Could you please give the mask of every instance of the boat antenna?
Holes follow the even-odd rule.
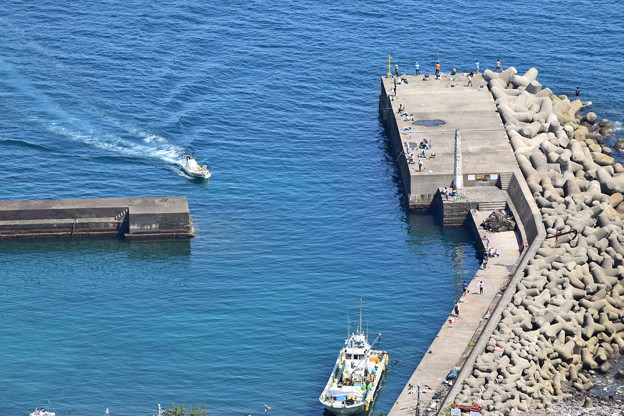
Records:
[[[362,322],[362,298],[360,298],[360,306],[359,323],[359,330],[362,334],[363,333]]]
[[[350,328],[349,313],[349,309],[347,306],[347,340],[350,336]]]

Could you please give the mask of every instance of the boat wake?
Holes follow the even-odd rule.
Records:
[[[77,108],[75,113],[83,112],[85,116],[78,116],[62,107],[53,97],[43,92],[22,75],[9,63],[0,59],[0,83],[4,84],[3,89],[14,91],[15,102],[9,110],[21,113],[24,119],[50,132],[67,139],[106,151],[133,157],[158,159],[170,164],[179,165],[183,163],[184,156],[187,152],[185,148],[171,143],[163,137],[133,128],[128,128],[113,120],[108,120],[96,109]],[[93,123],[85,120],[91,118],[104,127],[98,127]]]
[[[72,129],[57,123],[51,123],[48,127],[51,132],[74,141],[80,142],[96,148],[128,156],[144,158],[152,158],[159,159],[170,164],[178,165],[182,163],[182,158],[185,153],[184,148],[169,143],[162,137],[150,135],[142,138],[140,143],[115,135],[99,132],[96,134],[84,132],[76,129]]]

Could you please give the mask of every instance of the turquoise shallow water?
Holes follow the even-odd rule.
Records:
[[[370,332],[384,332],[382,345],[396,359],[374,409],[387,412],[448,313],[464,279],[478,267],[476,249],[463,229],[441,229],[427,216],[406,215],[392,159],[388,156],[377,116],[378,76],[384,73],[387,53],[407,71],[419,59],[423,70],[440,56],[444,68],[470,69],[477,58],[485,69],[499,59],[522,70],[537,65],[542,83],[561,93],[580,87],[595,112],[616,122],[623,121],[621,67],[624,12],[617,1],[516,2],[491,11],[487,1],[454,1],[427,6],[365,1],[343,5],[326,2],[71,1],[13,2],[0,10],[0,199],[22,199],[159,195],[187,195],[198,234],[191,242],[119,242],[115,241],[3,242],[0,248],[0,414],[21,415],[49,401],[58,414],[102,414],[106,406],[116,415],[152,415],[157,403],[206,404],[212,415],[262,414],[264,402],[272,406],[271,415],[321,415],[318,399],[346,332],[346,315],[355,316],[359,297],[363,298]],[[195,184],[180,176],[172,163],[190,150],[215,172],[210,184]]]

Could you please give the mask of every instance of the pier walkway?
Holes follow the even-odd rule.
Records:
[[[472,86],[467,86],[467,74],[442,74],[438,81],[432,76],[425,81],[423,76],[406,75],[407,83],[398,84],[393,96],[394,79],[381,77],[380,114],[394,152],[404,188],[409,200],[409,209],[428,210],[439,187],[451,186],[454,170],[454,138],[456,129],[461,131],[462,168],[465,187],[494,185],[499,182],[501,174],[509,174],[518,166],[492,96],[480,75],[474,77]],[[425,158],[418,157],[420,143],[426,139],[431,149],[425,149]],[[419,171],[419,159],[423,161],[422,171]],[[405,110],[399,112],[400,107]]]
[[[444,400],[450,387],[443,381],[452,370],[460,370],[510,281],[519,260],[519,239],[532,241],[535,233],[531,225],[536,221],[531,205],[526,202],[528,190],[521,175],[506,132],[491,94],[480,75],[476,75],[468,87],[467,74],[441,74],[441,78],[417,76],[406,76],[407,83],[396,84],[393,78],[381,77],[380,113],[409,202],[409,210],[426,210],[439,207],[445,225],[462,225],[468,214],[469,224],[476,224],[482,246],[487,246],[484,231],[478,227],[493,210],[507,208],[513,212],[521,232],[487,233],[490,246],[497,249],[499,256],[490,258],[487,267],[479,269],[469,283],[468,290],[459,304],[460,311],[457,317],[450,307],[449,316],[409,380],[390,412],[390,416],[437,414],[437,409],[429,408],[434,396]],[[461,137],[460,156],[463,187],[457,199],[450,201],[440,197],[440,189],[453,186],[455,154],[455,134],[458,129]],[[479,293],[479,281],[483,281],[483,294]],[[434,401],[434,407],[445,405]],[[423,142],[429,147],[423,149]]]
[[[459,370],[487,319],[501,295],[501,289],[506,287],[520,254],[514,231],[495,233],[480,230],[481,241],[487,246],[484,236],[489,238],[489,246],[497,249],[499,256],[490,258],[486,268],[479,269],[469,283],[468,292],[463,297],[464,302],[459,303],[460,312],[458,317],[449,310],[449,316],[434,340],[389,413],[389,416],[426,415],[433,396],[438,391],[443,393],[442,400],[449,387],[442,382],[452,370]],[[475,224],[479,224],[491,213],[487,211],[475,211]],[[483,295],[479,294],[478,282],[483,281]],[[420,404],[418,402],[418,387],[420,383]],[[415,413],[418,405],[420,405],[420,413]]]

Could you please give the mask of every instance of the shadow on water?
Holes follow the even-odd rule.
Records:
[[[430,210],[426,212],[414,212],[409,210],[409,203],[396,162],[399,156],[395,154],[389,138],[379,118],[379,124],[380,146],[384,151],[385,158],[388,164],[388,168],[392,174],[392,181],[396,188],[396,193],[399,197],[404,220],[407,226],[408,241],[413,247],[415,254],[422,260],[438,264],[442,262],[448,265],[452,265],[455,283],[459,285],[462,280],[471,278],[478,267],[481,256],[475,234],[467,226],[451,227],[442,225],[441,219]]]
[[[381,117],[379,115],[379,148],[383,150],[384,157],[391,175],[391,179],[396,189],[395,193],[399,196],[399,202],[404,212],[407,212],[408,203],[408,199],[404,189],[402,181],[398,171],[397,165],[396,163],[400,155],[395,154],[391,145],[390,140],[382,124]]]
[[[185,176],[188,184],[194,184],[198,185],[207,186],[210,182],[210,178],[207,179],[203,178],[192,178]]]
[[[448,262],[455,264],[458,275],[463,275],[466,269],[465,262],[470,257],[472,263],[468,269],[473,269],[478,262],[481,255],[476,238],[469,228],[465,226],[457,227],[443,226],[437,218],[433,215],[425,213],[407,212],[406,217],[410,239],[409,242],[415,245],[417,244],[421,246],[429,242],[433,243],[438,241],[447,243],[441,245],[445,250],[445,255],[448,256]]]
[[[17,240],[7,240],[0,242],[0,246],[4,254],[39,253],[71,253],[95,252],[106,253],[126,252],[129,257],[137,258],[162,257],[188,257],[191,253],[191,243],[188,239],[136,241],[111,238],[113,239],[73,239]]]

